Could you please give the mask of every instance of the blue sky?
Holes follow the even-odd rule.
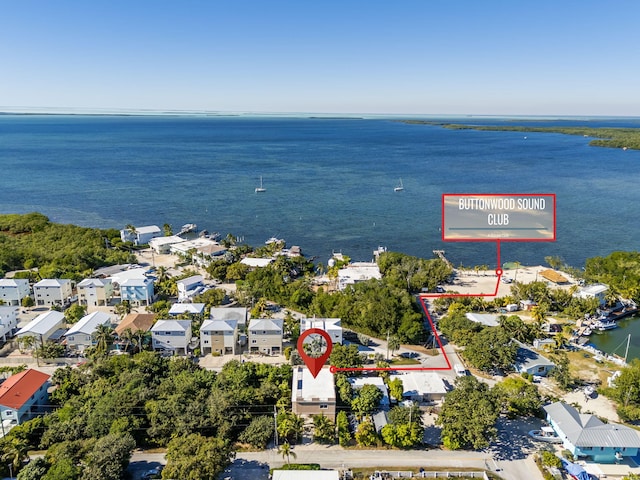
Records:
[[[637,0],[603,1],[543,0],[333,0],[311,1],[251,0],[153,1],[19,0],[0,3],[0,106],[96,109],[131,109],[398,114],[577,115],[640,115],[640,4]]]

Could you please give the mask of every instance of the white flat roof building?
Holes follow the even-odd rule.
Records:
[[[334,382],[334,376],[329,367],[322,368],[315,379],[307,367],[298,366],[294,368],[292,382],[292,411],[298,415],[311,415],[322,414],[332,419],[335,417],[336,403],[336,396]]]
[[[338,281],[339,289],[343,289],[348,285],[372,279],[381,279],[382,275],[376,262],[354,262],[338,270]]]
[[[201,315],[204,313],[205,305],[204,303],[177,303],[172,305],[169,311],[169,315],[178,315],[187,313],[194,315]]]
[[[240,263],[252,268],[262,268],[267,266],[275,260],[272,258],[262,258],[244,257],[240,262]]]
[[[403,383],[403,397],[419,401],[436,401],[441,400],[448,391],[442,379],[437,373],[429,371],[415,371],[397,375],[391,375],[390,379],[399,378]]]
[[[300,321],[300,334],[304,333],[305,331],[313,328],[317,328],[323,330],[328,333],[331,338],[333,344],[337,343],[342,344],[343,338],[343,330],[341,326],[341,318],[302,318]],[[304,340],[306,344],[309,337],[308,337]]]
[[[469,312],[464,315],[469,319],[474,322],[479,323],[486,326],[493,327],[498,326],[499,324],[498,320],[496,315],[488,314],[484,314]]]
[[[379,404],[381,408],[388,408],[390,404],[390,401],[387,387],[382,377],[349,377],[348,380],[354,389],[359,389],[366,385],[374,385],[382,392],[383,396]]]

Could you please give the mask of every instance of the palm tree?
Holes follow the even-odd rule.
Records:
[[[132,328],[126,328],[119,336],[120,340],[125,342],[124,347],[124,352],[127,352],[130,345],[131,345],[133,338],[133,333],[131,329]]]
[[[389,358],[388,351],[390,350],[392,354],[396,351],[400,349],[400,341],[396,336],[392,336],[388,338],[387,343],[387,359]]]
[[[290,457],[297,458],[297,455],[293,451],[289,443],[285,442],[278,447],[278,453],[280,453],[284,460],[286,457],[287,464],[290,464]]]
[[[125,300],[115,306],[114,309],[116,314],[120,316],[120,321],[123,317],[131,312],[131,306],[129,301]]]
[[[129,238],[133,237],[134,241],[137,235],[137,231],[135,226],[131,224],[127,224],[124,230],[126,231],[127,235],[128,239]]]
[[[109,347],[113,344],[114,337],[113,336],[113,329],[109,326],[105,324],[97,326],[95,333],[96,345],[96,352],[100,354],[106,355],[109,351]]]
[[[148,332],[147,331],[142,329],[137,329],[133,334],[133,338],[131,339],[135,342],[139,352],[143,351],[145,346],[145,341],[148,337]]]
[[[166,222],[163,226],[163,230],[164,236],[171,236],[173,235],[173,231],[171,225],[167,223]]]
[[[10,464],[14,473],[22,466],[24,461],[28,458],[28,445],[24,440],[14,437],[3,437],[4,445],[2,456],[2,461],[6,464]]]

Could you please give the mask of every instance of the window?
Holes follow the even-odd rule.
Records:
[[[5,412],[5,416],[13,416],[13,411],[11,410],[6,410]]]
[[[328,404],[320,404],[319,407],[321,409],[328,409]]]
[[[252,341],[253,344],[257,343],[257,341],[258,340],[254,339]]]
[[[204,344],[208,344],[209,342],[209,340],[204,340]]]

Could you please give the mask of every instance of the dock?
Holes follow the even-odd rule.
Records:
[[[433,250],[433,254],[435,255],[447,264],[447,266],[448,266],[453,269],[454,268],[452,263],[445,257],[445,251],[443,250]]]

